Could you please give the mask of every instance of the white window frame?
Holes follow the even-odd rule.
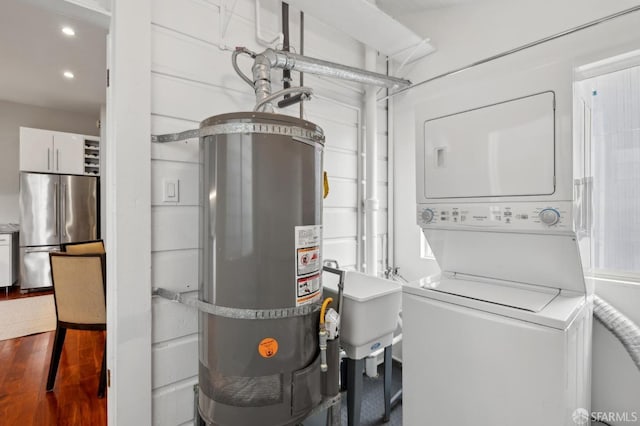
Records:
[[[640,66],[640,49],[638,49],[611,57],[592,63],[583,65],[577,68],[575,72],[575,82],[578,83],[582,81],[634,67]],[[633,283],[640,284],[640,273],[620,270],[598,269],[591,267],[591,275],[595,278],[605,280],[616,280]],[[591,235],[591,246],[593,243],[593,235]],[[588,157],[591,158],[591,152]],[[593,144],[592,140],[589,144]]]

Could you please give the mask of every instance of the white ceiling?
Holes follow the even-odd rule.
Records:
[[[60,0],[37,1],[21,0],[0,0],[0,99],[10,101],[89,114],[99,114],[100,105],[105,103],[106,79],[106,27],[78,18],[79,14],[66,7],[42,7],[48,3],[60,5]],[[61,33],[62,26],[71,26],[76,32],[75,37],[67,37]],[[65,79],[62,74],[67,70],[72,71],[76,77],[71,80]]]
[[[381,9],[391,15],[397,17],[405,14],[418,12],[426,10],[447,7],[479,0],[377,0],[376,5]]]

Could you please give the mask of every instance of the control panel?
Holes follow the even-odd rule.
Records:
[[[548,231],[569,231],[573,229],[571,216],[572,208],[572,202],[553,202],[549,204],[531,203],[479,203],[457,204],[418,204],[417,219],[418,225],[424,228],[492,228],[503,230],[525,231],[529,230]]]

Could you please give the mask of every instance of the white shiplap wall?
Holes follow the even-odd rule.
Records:
[[[230,60],[232,54],[223,47],[242,45],[256,51],[265,49],[256,44],[253,0],[238,0],[223,39],[219,2],[215,0],[154,0],[152,7],[152,134],[162,134],[195,128],[203,118],[222,113],[251,110],[254,101],[253,92],[233,71]],[[324,205],[324,257],[338,259],[343,267],[358,268],[362,258],[359,247],[360,205],[363,189],[362,87],[305,75],[305,85],[313,87],[318,95],[310,102],[305,103],[305,118],[320,125],[327,136],[324,163],[330,179],[331,192]],[[169,144],[153,144],[152,149],[152,285],[179,291],[197,291],[198,210],[199,202],[198,183],[199,165],[197,140]],[[197,319],[195,310],[154,297],[153,306],[153,424],[158,425],[191,424],[193,415],[193,386],[197,381]],[[306,15],[305,20],[305,54],[358,67],[363,67],[364,51],[360,44]],[[385,110],[380,109],[379,185],[381,202],[380,233],[387,233],[386,213],[387,169]],[[263,31],[271,39],[279,27],[280,1],[263,1],[262,19]],[[179,203],[162,202],[162,179],[180,179]],[[291,44],[297,48],[299,34],[298,11],[291,10]],[[240,59],[241,67],[250,72],[250,60]],[[298,106],[288,109],[290,115],[297,115]],[[274,81],[279,80],[279,72],[273,72]]]

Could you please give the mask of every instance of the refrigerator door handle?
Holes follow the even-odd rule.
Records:
[[[67,188],[66,184],[61,184],[61,196],[60,219],[61,237],[67,237],[66,226],[66,213],[67,203]]]
[[[53,195],[54,205],[53,209],[54,213],[54,236],[58,238],[58,224],[59,226],[58,217],[58,183],[54,183],[54,197]]]
[[[47,247],[25,247],[24,250],[25,253],[31,253],[58,252],[61,250],[57,247],[53,248]]]

